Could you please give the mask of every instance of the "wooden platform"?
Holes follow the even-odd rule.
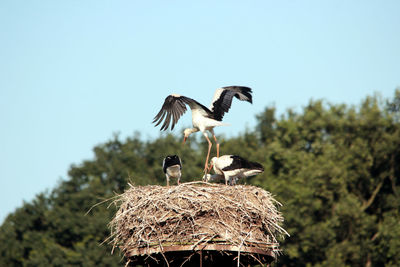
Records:
[[[148,266],[168,266],[172,267],[179,266],[190,267],[194,266],[198,267],[213,266],[238,266],[238,261],[240,261],[240,266],[262,265],[266,266],[276,259],[276,252],[274,249],[276,244],[272,244],[268,247],[263,248],[257,247],[239,246],[224,244],[207,244],[203,245],[177,245],[163,246],[161,250],[160,246],[146,248],[137,248],[129,250],[126,254],[130,261],[129,266],[141,265]]]

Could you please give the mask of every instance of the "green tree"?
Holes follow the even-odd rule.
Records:
[[[112,198],[117,193],[122,193],[128,182],[138,185],[157,184],[165,184],[165,177],[162,172],[162,160],[168,154],[178,154],[184,159],[185,169],[183,180],[190,180],[200,177],[202,163],[198,151],[191,147],[198,146],[195,137],[188,146],[182,146],[181,141],[172,135],[165,135],[152,141],[144,142],[140,140],[140,136],[136,134],[133,138],[127,138],[126,142],[121,142],[116,134],[111,140],[94,148],[94,159],[85,161],[79,165],[73,165],[68,172],[69,178],[61,182],[52,192],[38,195],[31,203],[26,203],[7,217],[0,229],[0,262],[8,266],[121,266],[121,256],[118,252],[111,256],[111,247],[105,243],[101,245],[109,235],[108,224],[116,211],[114,206],[107,208],[110,202],[98,205],[102,201]]]
[[[400,190],[400,90],[396,90],[394,98],[385,101],[376,96],[368,97],[358,106],[335,105],[313,100],[299,113],[289,110],[279,118],[275,118],[275,108],[268,107],[257,116],[258,124],[254,130],[248,130],[234,138],[219,137],[222,154],[237,154],[254,161],[262,163],[265,168],[264,173],[242,182],[258,185],[273,193],[283,205],[282,209],[285,219],[285,229],[292,235],[281,242],[283,254],[275,265],[282,266],[400,266],[400,223]],[[169,154],[178,154],[183,160],[183,181],[200,180],[208,145],[200,135],[192,137],[184,147],[181,138],[170,134],[164,134],[153,140],[142,141],[138,133],[122,142],[116,134],[111,140],[94,148],[94,158],[71,166],[67,178],[51,191],[40,194],[32,201],[24,204],[8,216],[0,228],[0,263],[6,266],[119,266],[124,264],[118,251],[111,255],[111,246],[104,241],[109,235],[108,223],[117,210],[106,201],[125,189],[128,183],[136,185],[158,184],[165,185],[165,177],[161,169],[162,159]],[[211,153],[215,154],[215,145]]]
[[[262,144],[265,157],[264,163],[267,168],[264,174],[256,177],[253,182],[273,192],[284,205],[283,212],[285,216],[287,229],[291,236],[282,243],[284,253],[277,265],[284,266],[397,266],[400,262],[400,257],[394,251],[400,251],[400,242],[398,238],[399,225],[394,223],[399,220],[399,194],[400,172],[399,168],[400,156],[400,126],[396,119],[399,111],[390,110],[379,101],[379,97],[367,97],[358,109],[354,107],[349,108],[344,105],[326,105],[321,101],[312,101],[300,115],[290,112],[277,123],[273,141]]]

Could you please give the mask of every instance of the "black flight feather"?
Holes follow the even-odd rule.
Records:
[[[223,168],[222,170],[225,171],[233,170],[238,169],[246,169],[259,170],[264,171],[264,170],[263,166],[259,163],[255,162],[251,162],[241,157],[236,155],[232,155],[231,158],[233,159],[232,164]]]
[[[242,86],[229,86],[221,88],[223,89],[218,99],[215,99],[212,105],[213,116],[216,120],[221,121],[225,113],[228,112],[232,104],[232,100],[234,96],[235,97],[242,101],[246,101],[250,103],[252,103],[252,94],[251,96],[252,91],[251,88]]]
[[[157,127],[164,119],[164,122],[160,130],[167,130],[170,124],[172,117],[171,130],[173,130],[177,122],[181,116],[187,111],[186,104],[191,101],[191,99],[183,96],[177,96],[169,95],[165,100],[163,105],[159,112],[154,118],[153,123],[156,123]]]

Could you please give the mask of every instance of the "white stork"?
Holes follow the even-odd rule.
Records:
[[[184,130],[184,143],[190,134],[201,131],[208,143],[208,152],[205,164],[204,172],[207,172],[208,166],[208,161],[212,145],[212,143],[209,139],[206,131],[209,131],[213,136],[217,146],[217,156],[219,156],[219,145],[213,129],[216,126],[228,125],[221,122],[225,113],[228,112],[231,106],[233,97],[235,97],[242,101],[246,101],[252,103],[252,92],[251,88],[242,86],[228,86],[217,89],[214,94],[210,107],[208,108],[191,98],[175,94],[169,95],[165,100],[161,109],[154,118],[153,122],[157,126],[164,120],[160,130],[167,130],[171,121],[171,130],[173,130],[179,119],[187,110],[186,105],[189,105],[192,112],[192,120],[193,128],[188,128]]]
[[[203,179],[207,181],[207,182],[211,180],[216,181],[225,179],[225,184],[235,185],[238,179],[256,175],[263,172],[264,170],[263,166],[259,163],[255,162],[251,162],[239,156],[235,155],[224,155],[220,157],[213,157],[211,160],[210,170],[213,166],[215,173],[214,175],[207,174],[203,176]]]
[[[182,165],[180,158],[176,155],[168,155],[163,161],[163,172],[165,173],[167,181],[167,186],[169,186],[170,177],[171,178],[175,178],[177,179],[177,183],[179,186],[180,182]]]

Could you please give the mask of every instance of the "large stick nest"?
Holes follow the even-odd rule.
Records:
[[[116,197],[114,203],[120,207],[110,224],[111,230],[111,241],[115,247],[119,247],[127,257],[143,254],[148,254],[149,248],[155,248],[162,253],[164,247],[180,245],[191,245],[191,250],[201,250],[208,244],[229,244],[240,248],[251,247],[272,251],[274,255],[278,250],[278,236],[289,235],[282,227],[283,218],[277,207],[282,205],[274,199],[269,192],[254,186],[244,185],[230,186],[198,182],[192,182],[170,187],[152,185],[148,186],[132,186],[122,194]]]

